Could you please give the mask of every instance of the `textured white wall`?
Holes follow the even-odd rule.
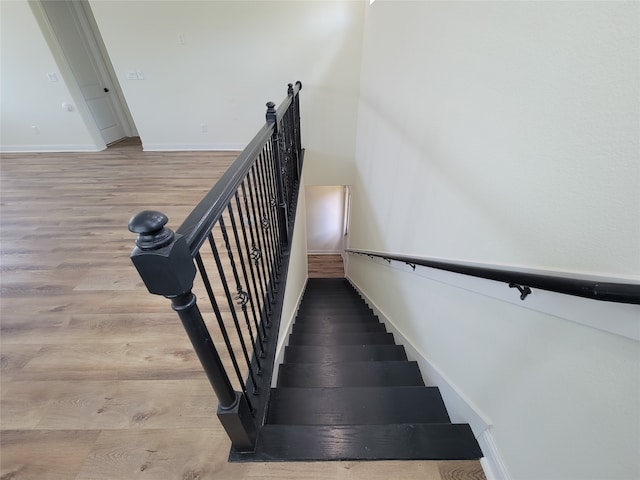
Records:
[[[264,123],[265,101],[280,102],[286,94],[286,84],[300,80],[303,84],[301,100],[304,144],[307,150],[306,180],[312,184],[336,184],[345,182],[335,180],[352,174],[357,110],[357,89],[359,80],[364,2],[332,2],[314,1],[306,2],[168,1],[158,2],[136,1],[92,1],[91,6],[145,148],[150,149],[209,149],[242,148]],[[144,73],[144,80],[128,80],[128,72]],[[207,125],[207,133],[200,132],[203,124]]]
[[[378,249],[471,261],[640,278],[640,46],[637,2],[375,2],[369,9],[364,46],[352,242]]]
[[[305,191],[307,210],[307,250],[311,253],[334,253],[343,252],[344,209],[345,194],[343,186],[306,186]]]
[[[4,1],[0,3],[1,67],[1,110],[0,132],[1,150],[9,151],[97,150],[97,139],[93,138],[86,127],[76,107],[70,91],[29,5],[26,1]],[[71,112],[62,110],[62,103],[71,104],[75,109]],[[50,82],[46,76],[51,73],[57,77],[58,82]]]
[[[272,387],[276,385],[278,369],[284,358],[284,348],[288,341],[288,337],[297,314],[297,310],[306,286],[308,275],[306,224],[306,211],[304,190],[300,189],[295,219],[295,226],[291,244],[288,273],[282,311],[281,322],[275,357],[274,373],[272,379]],[[300,180],[303,185],[305,173]]]
[[[350,238],[351,247],[488,263],[636,279],[640,279],[640,72],[639,3],[631,2],[376,2],[368,9],[365,27]],[[487,289],[480,279],[461,288],[350,255],[347,275],[365,292],[423,356],[488,421],[497,452],[513,479],[634,479],[640,477],[637,449],[640,442],[640,342],[563,319],[562,315],[537,311],[475,292]],[[616,317],[618,310],[612,306],[606,317]]]

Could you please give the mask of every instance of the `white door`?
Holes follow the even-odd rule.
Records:
[[[84,12],[80,3],[61,0],[48,0],[41,2],[66,59],[81,90],[84,98],[104,141],[108,145],[126,136],[124,128],[119,120],[114,103],[117,99],[111,98],[113,94],[106,68],[96,45],[92,45],[92,36],[87,32],[88,22],[84,17]]]

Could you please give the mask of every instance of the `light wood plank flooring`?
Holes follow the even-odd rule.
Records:
[[[314,254],[316,255],[308,255],[308,274],[309,278],[342,278],[345,276],[343,260],[342,256],[338,254],[324,254],[320,255]]]
[[[230,445],[215,416],[217,402],[185,334],[167,300],[147,293],[128,258],[135,237],[126,230],[129,217],[143,209],[159,209],[169,216],[169,226],[174,229],[235,158],[236,153],[142,153],[139,143],[129,140],[100,153],[64,154],[3,154],[1,161],[1,378],[0,424],[2,429],[0,472],[1,480],[44,479],[280,479],[483,479],[478,462],[365,462],[230,464],[226,462]]]

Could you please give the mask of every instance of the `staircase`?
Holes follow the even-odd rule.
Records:
[[[424,459],[477,459],[483,455],[468,425],[451,423],[438,388],[425,386],[417,363],[408,361],[404,348],[397,344],[345,278],[310,278],[280,367],[276,388],[272,389],[264,426],[259,431],[256,452],[248,454],[231,454],[235,461],[266,461]]]

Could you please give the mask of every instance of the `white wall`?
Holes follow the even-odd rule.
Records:
[[[91,1],[92,9],[144,145],[145,149],[218,149],[241,148],[252,138],[264,121],[266,100],[279,102],[285,97],[287,83],[299,80],[303,83],[301,102],[307,181],[313,184],[346,183],[339,178],[352,175],[357,111],[357,91],[359,79],[364,2],[307,2],[169,1],[157,2],[135,1]],[[128,72],[143,72],[144,80],[128,80]],[[207,125],[207,133],[202,133],[202,125]]]
[[[0,5],[1,65],[1,107],[0,138],[2,151],[41,151],[98,150],[98,140],[91,135],[80,115],[64,76],[71,72],[61,72],[29,5],[26,1],[1,1]],[[62,109],[63,102],[73,106],[74,110],[70,112]],[[58,81],[52,82],[48,80],[48,74],[54,74]]]
[[[365,27],[350,235],[351,247],[494,264],[590,274],[640,280],[640,173],[638,135],[640,128],[640,74],[639,3],[627,2],[376,2],[368,9]],[[457,392],[489,427],[481,439],[498,473],[516,479],[631,479],[640,477],[637,448],[640,443],[640,343],[568,320],[559,311],[547,313],[482,293],[488,281],[476,280],[462,287],[373,262],[365,257],[348,257],[347,274],[412,345],[422,361],[447,380],[446,390]],[[615,321],[622,313],[613,305],[597,322]],[[581,308],[589,313],[589,299]],[[534,291],[535,302],[544,295]]]
[[[274,373],[272,379],[272,386],[276,385],[278,370],[284,358],[284,349],[288,342],[289,335],[296,317],[299,304],[305,289],[308,277],[306,222],[307,218],[307,212],[304,191],[300,190],[299,194],[289,260],[289,267],[283,304],[280,327],[275,358]],[[301,178],[301,184],[304,185],[304,173]]]
[[[343,253],[345,195],[344,186],[307,186],[304,191],[306,199],[307,211],[307,250],[309,254]]]
[[[379,249],[472,261],[640,278],[640,58],[637,2],[381,2],[369,7],[365,33],[358,134],[357,181],[354,187],[353,243]]]

